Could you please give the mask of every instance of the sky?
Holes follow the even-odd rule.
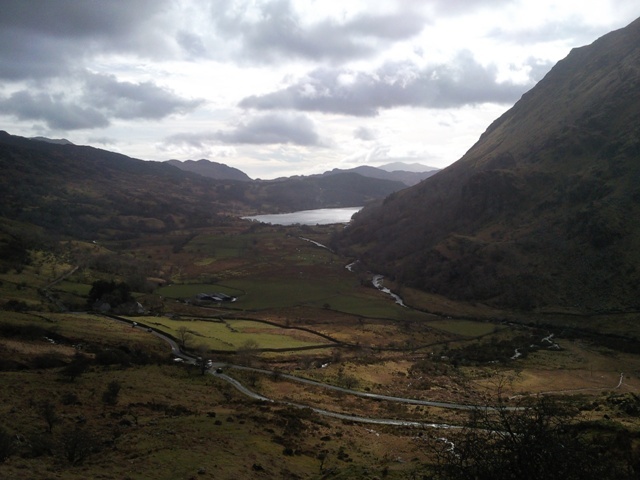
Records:
[[[238,168],[253,178],[266,179],[395,162],[418,163],[442,169],[460,158],[477,140],[490,123],[507,110],[573,48],[586,45],[610,31],[624,27],[640,16],[640,1],[631,0],[227,0],[2,0],[0,11],[0,129],[15,135],[65,138],[74,143],[102,148],[145,160],[206,159]]]

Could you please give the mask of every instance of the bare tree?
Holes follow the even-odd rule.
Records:
[[[39,411],[42,417],[45,421],[47,425],[47,431],[52,434],[53,428],[56,424],[60,423],[60,419],[55,409],[55,405],[50,401],[46,401],[39,405]]]
[[[98,444],[93,434],[87,430],[83,428],[76,427],[74,430],[69,430],[62,435],[62,445],[65,457],[71,464],[76,465],[81,464],[88,456],[96,451]]]
[[[258,352],[258,344],[256,340],[252,339],[248,339],[248,340],[244,342],[240,348],[238,348],[237,353],[240,363],[248,366],[252,365],[254,358]]]
[[[180,343],[181,348],[185,350],[187,342],[192,335],[193,335],[191,331],[185,326],[183,325],[184,326],[180,326],[177,330],[178,339]]]

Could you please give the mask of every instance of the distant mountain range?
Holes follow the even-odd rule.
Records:
[[[438,169],[433,169],[426,171],[392,170],[386,170],[381,167],[359,166],[354,168],[346,170],[336,169],[325,173],[322,175],[334,175],[339,173],[350,172],[356,173],[366,177],[390,180],[401,182],[407,186],[412,186],[433,175],[439,171]],[[394,164],[398,167],[405,164]],[[416,167],[408,167],[412,168]]]
[[[415,163],[411,164],[398,162],[378,167],[366,166],[361,166],[350,169],[337,169],[321,174],[321,176],[334,175],[338,173],[356,173],[365,177],[401,182],[407,186],[412,186],[437,172],[439,169]],[[204,159],[195,161],[191,160],[182,161],[176,160],[170,160],[166,162],[180,169],[218,180],[235,180],[248,182],[252,180],[247,174],[238,169],[219,163]],[[282,180],[287,177],[284,177],[276,180]],[[310,175],[314,177],[318,175]]]
[[[377,168],[384,170],[388,172],[401,171],[408,172],[421,173],[433,171],[438,171],[439,169],[435,167],[427,166],[420,163],[414,163],[395,162],[379,166]]]
[[[401,181],[367,177],[354,172],[267,180],[251,180],[239,170],[209,161],[186,162],[190,169],[195,165],[225,178],[213,178],[176,168],[173,162],[144,161],[93,147],[72,145],[69,141],[23,138],[0,131],[0,240],[4,229],[13,224],[10,231],[21,233],[38,231],[48,234],[57,234],[72,238],[132,238],[142,233],[169,232],[177,228],[196,228],[226,222],[232,217],[263,213],[276,213],[318,208],[362,206],[406,187]]]
[[[625,28],[606,35],[588,46],[574,49],[508,111],[491,124],[476,144],[457,162],[415,186],[396,193],[357,214],[338,244],[342,251],[356,256],[370,269],[384,274],[405,285],[456,299],[527,309],[561,308],[570,311],[636,311],[640,309],[640,119],[640,18]]]

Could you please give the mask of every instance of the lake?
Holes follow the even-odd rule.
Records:
[[[254,220],[259,222],[277,225],[292,225],[296,224],[305,225],[322,225],[340,223],[349,223],[352,215],[359,211],[362,207],[347,207],[345,208],[334,208],[309,210],[280,214],[271,214],[242,217],[243,219]]]

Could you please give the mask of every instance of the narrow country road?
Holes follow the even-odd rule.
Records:
[[[307,408],[321,415],[348,421],[371,424],[428,428],[454,429],[462,427],[453,425],[393,419],[374,418],[343,414],[292,402],[284,401],[277,401],[258,394],[237,380],[223,373],[222,368],[229,368],[254,372],[271,375],[273,371],[219,362],[213,364],[207,372],[227,382],[243,394],[255,400],[291,406],[302,409]],[[432,401],[391,396],[348,389],[287,374],[280,374],[281,378],[285,378],[289,380],[341,392],[347,394],[377,400],[382,400],[399,403],[438,407],[448,409],[468,410],[483,409],[494,409],[487,406]],[[112,315],[104,315],[108,318],[129,325],[133,328],[145,330],[163,340],[169,344],[173,355],[191,364],[196,364],[196,358],[182,351],[174,339],[145,325]],[[515,410],[519,407],[504,407],[508,410]]]

